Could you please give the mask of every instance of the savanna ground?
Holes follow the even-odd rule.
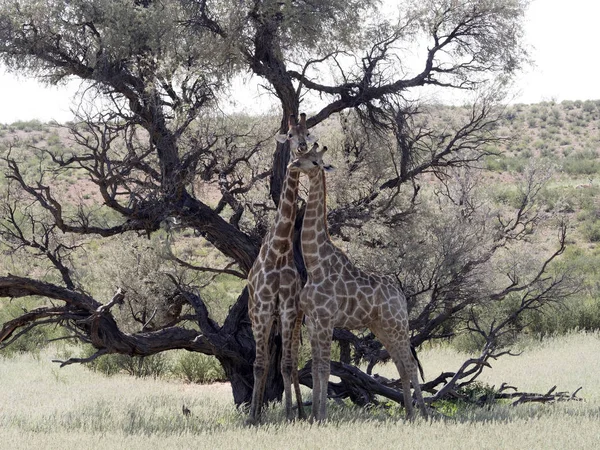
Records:
[[[245,414],[235,409],[228,384],[199,385],[148,378],[138,379],[123,375],[105,376],[81,366],[71,366],[61,369],[50,360],[60,354],[61,348],[51,347],[37,355],[22,354],[0,360],[0,440],[2,448],[21,449],[87,448],[104,449],[197,448],[201,449],[300,448],[386,449],[391,448],[431,449],[473,448],[582,449],[600,448],[600,386],[597,381],[600,370],[600,333],[579,332],[525,343],[522,356],[505,357],[483,373],[479,381],[494,387],[506,381],[523,391],[546,392],[556,384],[559,391],[572,391],[582,386],[579,396],[585,401],[512,406],[508,403],[480,408],[448,404],[437,406],[449,417],[405,422],[402,411],[395,408],[362,409],[330,402],[330,420],[324,425],[312,425],[306,422],[288,423],[284,422],[282,406],[278,404],[269,409],[261,426],[250,429],[244,425]],[[428,379],[443,371],[461,364],[466,356],[447,346],[421,350],[420,355]],[[395,370],[390,364],[379,368],[383,375],[394,376]],[[186,417],[182,412],[184,403],[193,413]]]

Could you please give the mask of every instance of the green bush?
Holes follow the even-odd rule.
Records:
[[[527,315],[527,319],[529,322],[528,329],[533,335],[541,337],[567,333],[574,330],[582,330],[591,331],[600,329],[600,297],[576,297],[570,300],[562,307],[555,307],[549,306],[541,310],[532,312]]]
[[[165,353],[160,353],[154,355],[143,357],[118,354],[107,355],[99,358],[91,362],[88,367],[95,371],[102,373],[109,376],[121,373],[126,373],[133,376],[142,378],[145,377],[160,378],[166,376],[170,371],[170,364]],[[94,353],[94,349],[90,348],[88,354]]]
[[[204,384],[226,380],[226,375],[220,363],[215,357],[198,353],[184,351],[177,358],[170,371],[174,377],[193,383]]]
[[[46,327],[35,327],[2,350],[0,350],[0,355],[6,357],[12,357],[19,354],[28,353],[35,355],[39,355],[40,351],[46,346],[49,338],[50,330]]]
[[[583,237],[589,242],[594,242],[592,243],[600,242],[600,220],[585,220],[581,227],[581,232]]]
[[[58,134],[54,133],[52,133],[47,139],[47,141],[48,145],[53,146],[58,146],[61,144],[61,140]]]
[[[506,171],[508,166],[505,158],[497,157],[491,157],[486,159],[486,168],[487,170],[499,172]]]
[[[563,163],[563,171],[571,175],[589,175],[593,174],[600,173],[600,162],[593,160],[588,160],[584,159],[574,158],[570,155],[569,157],[566,157]]]
[[[40,131],[44,129],[44,124],[38,120],[31,120],[29,121],[18,121],[11,123],[11,127],[19,130],[27,132],[34,131]]]
[[[66,335],[65,330],[61,327],[49,325],[40,325],[31,329],[19,337],[5,348],[0,350],[0,356],[11,357],[17,354],[26,353],[39,354],[40,351],[49,345],[49,341],[61,338]],[[4,303],[0,302],[0,326],[10,321],[23,314],[24,311],[29,311],[40,306],[40,300],[36,297],[31,298],[16,300],[10,303]],[[14,335],[21,331],[17,330]]]

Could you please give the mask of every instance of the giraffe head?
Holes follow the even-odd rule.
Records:
[[[330,171],[334,170],[333,166],[324,163],[323,156],[327,150],[326,145],[319,151],[317,143],[314,143],[311,149],[304,153],[298,154],[289,165],[288,167],[297,170],[310,176],[322,171]]]
[[[288,123],[289,127],[287,134],[280,134],[276,135],[276,140],[282,144],[289,140],[291,152],[294,156],[308,152],[308,144],[316,142],[316,137],[312,134],[309,131],[306,124],[306,113],[300,113],[300,122],[297,122],[294,115],[290,115]]]

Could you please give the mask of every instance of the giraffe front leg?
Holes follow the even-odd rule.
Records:
[[[313,381],[313,407],[312,414],[314,419],[318,421],[324,421],[327,417],[327,406],[328,384],[330,373],[330,363],[331,345],[333,329],[331,320],[328,318],[318,318],[314,322],[311,337],[311,350],[313,361],[312,369]]]
[[[303,317],[303,313],[299,312],[297,316],[292,337],[292,381],[295,392],[298,411],[298,418],[303,421],[306,417],[304,410],[302,399],[302,395],[300,390],[298,368],[299,351],[301,336],[301,329]]]

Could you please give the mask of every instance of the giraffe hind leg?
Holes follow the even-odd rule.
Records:
[[[292,390],[291,385],[294,378],[294,355],[293,336],[295,324],[295,317],[292,318],[288,317],[287,320],[282,320],[282,328],[281,332],[282,336],[282,347],[281,372],[284,384],[284,399],[287,420],[292,420],[294,417],[292,405]]]
[[[413,415],[413,397],[411,394],[411,385],[412,385],[416,402],[419,409],[423,416],[427,416],[427,410],[423,398],[419,380],[419,365],[418,361],[415,357],[409,343],[404,351],[399,351],[398,349],[388,350],[395,363],[402,381],[402,386],[407,419],[412,419]]]
[[[269,366],[268,344],[273,321],[271,318],[266,324],[253,326],[253,332],[256,344],[256,355],[253,368],[254,378],[254,383],[249,417],[246,422],[252,425],[257,424],[260,418]]]

